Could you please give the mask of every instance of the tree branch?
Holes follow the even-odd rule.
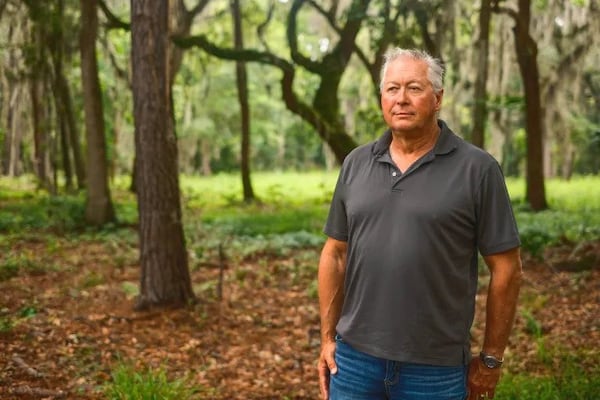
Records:
[[[189,17],[192,19],[203,11],[203,10],[208,4],[210,0],[199,0],[197,4],[190,10],[187,12]]]
[[[341,35],[341,29],[336,24],[335,12],[335,8],[332,10],[328,11],[319,5],[316,1],[312,0],[307,0],[308,3],[320,14],[329,22],[331,28],[339,35]]]
[[[504,7],[499,5],[499,1],[497,0],[493,2],[492,7],[492,11],[499,14],[505,14],[509,16],[518,24],[519,22],[519,17],[517,11],[514,10],[508,7]]]
[[[120,19],[113,13],[111,11],[104,0],[99,0],[99,5],[102,10],[108,21],[106,25],[107,29],[122,29],[126,31],[131,31],[131,24],[123,21]]]
[[[341,28],[336,24],[336,20],[335,15],[337,9],[337,5],[336,1],[332,6],[332,9],[328,11],[322,7],[314,0],[307,0],[308,3],[320,14],[326,19],[332,29],[341,37],[343,33]],[[354,51],[357,56],[369,70],[370,66],[370,62],[364,52],[355,43],[354,47]]]
[[[226,48],[220,47],[209,41],[204,34],[200,35],[184,37],[173,35],[171,40],[178,46],[184,49],[188,49],[193,47],[197,47],[218,58],[235,61],[246,61],[262,63],[278,67],[284,72],[289,70],[293,71],[294,67],[288,61],[268,52],[263,52],[251,49],[236,50],[232,48]]]
[[[205,35],[198,35],[186,37],[173,36],[172,39],[175,44],[182,48],[198,47],[209,54],[221,59],[236,61],[256,62],[277,67],[282,71],[283,75],[281,81],[282,97],[287,108],[294,113],[300,116],[317,130],[322,137],[329,128],[329,125],[320,117],[316,111],[307,104],[300,100],[293,89],[293,84],[295,76],[295,70],[293,65],[288,61],[268,52],[263,52],[251,49],[236,50],[231,48],[226,48],[220,47],[209,41]]]
[[[290,49],[290,53],[293,61],[309,71],[319,75],[323,74],[321,64],[311,61],[309,58],[302,55],[298,49],[297,36],[297,15],[305,0],[295,0],[290,10],[288,18],[287,36]]]
[[[274,2],[271,2],[268,9],[267,16],[266,20],[258,25],[257,30],[257,35],[261,44],[264,46],[267,51],[271,51],[264,37],[264,34],[265,30],[270,23],[272,19],[274,10]]]

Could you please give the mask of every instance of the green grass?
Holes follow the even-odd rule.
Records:
[[[104,386],[103,392],[108,400],[171,400],[190,399],[197,390],[184,378],[174,379],[170,380],[167,376],[166,372],[163,368],[155,369],[148,368],[138,372],[132,365],[120,364],[112,371],[112,380]]]
[[[323,241],[322,229],[337,177],[337,171],[328,171],[256,173],[252,175],[253,188],[259,202],[252,204],[243,204],[241,178],[236,174],[221,174],[209,177],[182,176],[180,180],[186,237],[196,253],[214,252],[220,243],[239,241],[239,249],[256,248],[258,252],[276,247],[297,246],[301,241],[307,247]],[[128,179],[121,177],[115,181],[113,196],[119,224],[109,225],[99,230],[86,227],[84,217],[84,195],[63,195],[51,197],[42,191],[38,191],[30,178],[16,179],[0,178],[0,236],[0,250],[4,240],[12,234],[21,235],[27,232],[43,232],[75,235],[92,239],[112,240],[117,234],[129,242],[135,242],[137,237],[121,227],[134,225],[137,220],[137,208],[134,194],[128,192]],[[546,247],[565,242],[576,243],[600,238],[600,176],[573,177],[569,182],[551,178],[546,181],[546,192],[550,210],[532,214],[524,202],[525,185],[522,179],[508,178],[507,185],[512,199],[524,250],[539,257]]]
[[[586,176],[584,177],[575,177],[569,181],[554,179],[546,179],[546,195],[549,206],[548,210],[536,213],[530,212],[524,199],[525,185],[522,179],[507,178],[507,186],[514,205],[515,214],[521,238],[523,249],[535,256],[541,256],[544,248],[564,242],[578,243],[600,238],[600,176]]]
[[[553,375],[538,376],[526,374],[520,375],[515,375],[507,374],[503,375],[496,392],[495,400],[596,400],[600,391],[600,369],[596,368],[595,372],[586,374],[578,365],[575,361],[568,361],[559,367]]]

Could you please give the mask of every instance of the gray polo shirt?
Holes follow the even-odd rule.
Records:
[[[324,231],[329,237],[348,242],[344,303],[337,330],[345,341],[362,352],[386,359],[443,366],[465,365],[470,359],[469,332],[474,316],[478,269],[478,251],[485,256],[520,246],[517,228],[502,173],[497,162],[487,153],[456,136],[440,119],[441,133],[434,148],[402,174],[388,155],[392,134],[388,131],[377,141],[358,147],[347,156],[340,172]]]

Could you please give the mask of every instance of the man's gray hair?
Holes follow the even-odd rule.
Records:
[[[380,82],[380,93],[383,89],[383,80],[388,67],[391,62],[403,56],[412,58],[412,59],[425,61],[428,66],[428,78],[433,87],[434,91],[438,94],[443,88],[443,82],[445,69],[441,60],[433,57],[425,51],[416,49],[405,49],[396,47],[398,48],[393,48],[387,51],[384,56],[384,62],[381,69]]]

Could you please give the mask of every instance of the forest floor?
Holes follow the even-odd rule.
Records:
[[[318,249],[303,250],[285,257],[265,256],[230,265],[224,270],[221,280],[219,268],[194,268],[191,276],[200,302],[185,309],[156,311],[141,313],[133,311],[134,296],[129,289],[139,281],[139,266],[134,264],[115,267],[111,247],[101,243],[56,240],[52,256],[58,268],[22,273],[0,283],[0,399],[102,399],[102,386],[111,380],[111,371],[120,363],[130,364],[141,371],[145,368],[163,368],[171,379],[183,377],[198,388],[197,399],[316,399],[318,395],[316,364],[319,347],[319,319],[314,283]],[[524,256],[525,281],[521,294],[521,305],[507,354],[507,371],[516,374],[551,374],[561,361],[555,352],[580,355],[585,369],[600,361],[600,241],[576,247],[567,245],[547,250],[542,261]],[[481,338],[487,279],[482,277],[477,298],[477,317],[472,331],[474,352]],[[47,251],[47,244],[31,241],[19,241],[15,250],[32,254]],[[313,260],[314,268],[305,268],[297,262],[298,258]],[[577,273],[582,264],[589,270]]]

